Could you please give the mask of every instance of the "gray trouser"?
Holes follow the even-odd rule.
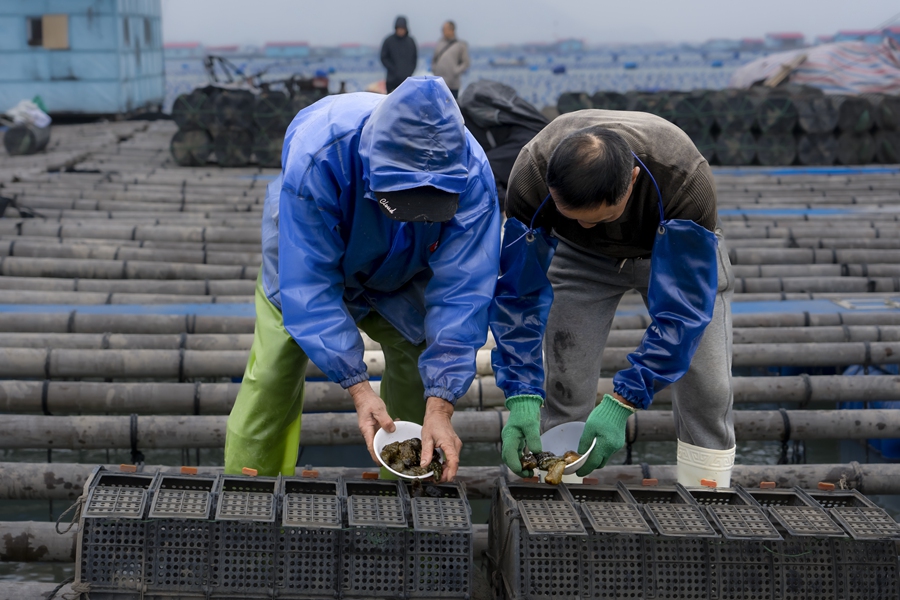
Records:
[[[584,421],[595,405],[602,357],[616,309],[624,293],[630,290],[639,291],[646,305],[650,271],[650,259],[614,259],[585,252],[561,240],[548,272],[553,288],[554,296],[544,339],[547,402],[542,412],[542,431],[569,421]],[[724,241],[717,230],[719,239],[718,264],[718,291],[712,320],[706,329],[687,373],[671,386],[676,435],[682,442],[710,449],[725,450],[735,446],[732,411],[733,395],[731,383],[732,337],[731,299],[733,294],[734,278]]]

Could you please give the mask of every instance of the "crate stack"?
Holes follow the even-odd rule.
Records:
[[[789,85],[775,88],[755,87],[748,90],[740,89],[617,93],[600,91],[591,96],[582,92],[566,92],[559,97],[557,107],[560,113],[590,108],[650,112],[673,122],[687,133],[710,163],[731,166],[755,165],[772,166],[795,165],[853,165],[875,163],[892,164],[900,162],[900,97],[877,94],[859,96],[827,95],[817,88]]]
[[[900,593],[896,544],[900,529],[890,516],[858,492],[849,490],[807,492],[799,489],[720,489],[644,486],[561,485],[557,487],[501,480],[492,502],[488,555],[496,596],[513,600],[608,598],[754,600],[842,598],[896,599]]]
[[[171,139],[170,150],[175,161],[181,166],[203,166],[213,160],[221,167],[245,167],[252,162],[263,167],[280,167],[283,138],[287,127],[296,113],[322,97],[322,92],[285,91],[264,89],[258,94],[246,89],[206,86],[178,96],[173,104],[172,117],[179,129]]]
[[[115,473],[99,468],[91,478],[79,529],[75,589],[97,600],[197,598],[226,599],[277,598],[287,600],[334,598],[416,598],[469,599],[473,584],[473,531],[470,508],[462,484],[425,484],[418,489],[397,481],[323,479],[304,477],[209,476],[162,474]]]

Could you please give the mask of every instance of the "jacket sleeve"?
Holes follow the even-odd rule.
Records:
[[[500,272],[489,314],[490,325],[496,344],[492,354],[492,364],[497,384],[507,398],[521,394],[538,395],[545,399],[542,345],[547,321],[553,298],[553,292],[547,273],[557,242],[542,228],[532,231],[515,217],[509,217],[504,227],[503,246],[500,259]]]
[[[460,42],[461,49],[460,52],[460,60],[458,64],[454,66],[454,71],[456,75],[461,75],[469,69],[470,65],[470,59],[468,49],[468,45],[464,42]]]
[[[336,219],[320,208],[315,199],[335,197],[339,192],[333,178],[314,166],[304,177],[299,192],[286,186],[282,188],[279,207],[279,270],[282,310],[285,328],[307,355],[330,379],[345,388],[368,379],[363,357],[364,345],[358,330],[343,301],[344,279],[341,268],[345,246],[337,230]]]
[[[391,53],[390,48],[389,42],[390,38],[384,40],[381,51],[381,59],[382,65],[386,68],[389,73],[393,72],[395,68],[395,64]]]
[[[490,208],[480,214],[460,219],[456,217],[445,225],[437,248],[429,261],[433,274],[425,290],[426,315],[425,319],[426,347],[419,360],[419,369],[425,388],[425,397],[440,397],[453,403],[467,391],[476,374],[476,353],[485,344],[488,321],[488,309],[496,281],[499,256],[500,216],[496,192],[479,182],[470,193],[489,194],[491,198]]]
[[[688,370],[706,327],[712,319],[718,285],[717,239],[713,233],[695,222],[688,220],[668,220],[655,241],[651,261],[651,274],[647,298],[648,310],[652,321],[636,351],[626,357],[633,367],[617,373],[613,379],[614,391],[630,402],[643,409],[649,408],[655,393],[681,378]]]

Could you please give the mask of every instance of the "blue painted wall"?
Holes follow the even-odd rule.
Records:
[[[0,112],[9,109],[21,100],[40,95],[51,113],[73,113],[104,114],[123,113],[163,103],[165,92],[160,0],[0,0]],[[68,14],[69,50],[54,50],[27,44],[27,18],[46,14]]]

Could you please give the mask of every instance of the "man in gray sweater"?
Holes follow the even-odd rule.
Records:
[[[454,98],[458,98],[461,82],[461,76],[470,67],[470,62],[467,43],[456,38],[456,24],[452,21],[446,21],[442,27],[442,37],[437,43],[432,61],[432,71],[434,75],[442,77],[450,90]]]
[[[497,346],[492,358],[498,386],[504,391],[510,416],[502,435],[504,460],[515,473],[529,477],[518,461],[524,448],[540,452],[540,432],[570,421],[587,421],[577,452],[584,453],[597,441],[579,476],[606,465],[610,456],[625,445],[625,422],[636,410],[648,408],[655,393],[670,384],[678,447],[678,481],[686,486],[729,485],[736,450],[732,416],[731,359],[732,335],[730,306],[734,278],[717,220],[715,187],[710,167],[685,133],[665,120],[647,113],[583,110],[558,117],[522,149],[510,175],[500,278],[489,318]],[[600,404],[596,405],[602,358],[616,308],[624,293],[633,290],[641,294],[653,320],[637,349],[627,356],[631,366],[618,372]]]

